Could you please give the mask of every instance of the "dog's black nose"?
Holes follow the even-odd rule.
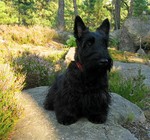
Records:
[[[107,64],[108,63],[108,59],[100,59],[99,63],[100,62],[102,64]]]
[[[108,59],[101,59],[100,58],[99,63],[100,66],[104,66],[108,65]]]

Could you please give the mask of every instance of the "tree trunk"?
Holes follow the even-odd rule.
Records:
[[[74,13],[76,17],[78,14],[78,12],[76,0],[73,0]]]
[[[18,15],[18,25],[21,25],[22,24],[21,15],[21,11],[20,4],[21,4],[20,0],[17,1],[13,3],[16,5],[17,5]]]
[[[59,1],[58,5],[59,3],[58,8],[58,17],[57,21],[58,21],[57,25],[59,30],[62,31],[65,29],[65,25],[64,14],[64,0],[59,0]]]
[[[134,0],[130,0],[130,3],[129,14],[128,16],[131,17],[133,14],[133,6]]]
[[[121,29],[120,28],[120,0],[116,0],[115,3],[115,14],[114,12],[115,16],[114,14],[115,20],[115,30]]]

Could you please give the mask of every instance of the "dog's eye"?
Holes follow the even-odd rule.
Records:
[[[86,42],[87,46],[92,46],[94,42],[94,38],[91,38]]]
[[[92,42],[91,41],[87,41],[87,45],[90,46],[92,45]]]

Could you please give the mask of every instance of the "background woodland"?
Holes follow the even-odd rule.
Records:
[[[15,24],[29,26],[33,25],[37,25],[48,26],[52,28],[57,28],[60,30],[72,30],[73,23],[75,15],[79,15],[86,21],[88,26],[92,26],[94,27],[99,25],[104,18],[109,18],[112,24],[112,28],[116,30],[116,29],[120,29],[120,27],[122,24],[126,19],[127,18],[131,16],[136,16],[140,17],[143,14],[150,14],[150,2],[147,1],[149,0],[1,0],[0,3],[0,24],[4,24],[13,25]]]

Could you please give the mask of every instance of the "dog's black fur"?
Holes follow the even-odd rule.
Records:
[[[107,74],[110,70],[112,66],[112,60],[108,52],[108,45],[109,33],[110,25],[108,19],[104,20],[102,24],[97,28],[96,32],[90,32],[88,28],[87,28],[82,20],[78,15],[75,19],[74,31],[74,35],[76,39],[77,46],[75,54],[75,60],[70,63],[67,69],[64,74],[58,76],[55,82],[50,89],[46,97],[44,104],[45,109],[50,110],[55,110],[57,121],[62,124],[67,125],[74,123],[81,117],[86,117],[90,121],[94,123],[103,123],[106,121],[110,102],[111,98],[108,92],[108,78]]]

